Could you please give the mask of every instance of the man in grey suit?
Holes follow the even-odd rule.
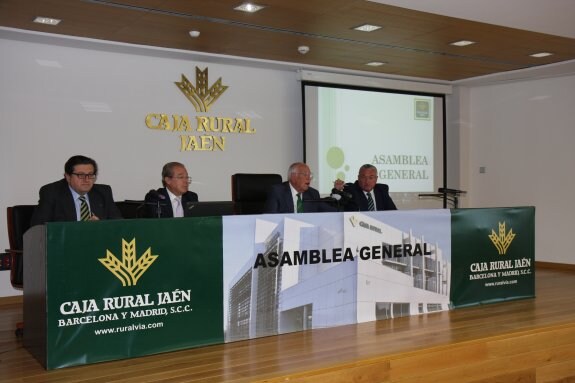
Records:
[[[40,197],[38,205],[31,219],[31,226],[48,222],[63,221],[82,221],[106,219],[117,219],[122,218],[121,214],[114,202],[111,186],[101,184],[95,184],[98,170],[97,164],[93,159],[79,155],[70,158],[65,165],[64,179],[42,186],[39,193]]]
[[[289,167],[288,174],[288,181],[281,184],[277,184],[272,186],[268,193],[264,210],[264,213],[293,213],[316,212],[336,212],[337,208],[321,201],[319,192],[310,186],[313,176],[307,164],[300,162],[296,162]]]

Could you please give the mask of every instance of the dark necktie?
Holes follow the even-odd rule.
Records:
[[[303,202],[301,197],[301,193],[297,193],[297,213],[303,213],[304,211],[303,206]]]
[[[89,207],[87,202],[85,196],[81,196],[79,197],[80,203],[80,221],[87,221],[90,219],[91,215]]]
[[[375,211],[374,202],[370,192],[366,193],[366,194],[368,206],[368,211]]]

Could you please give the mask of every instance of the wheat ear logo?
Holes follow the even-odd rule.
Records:
[[[123,286],[135,286],[140,278],[156,259],[159,255],[151,255],[151,248],[148,248],[142,256],[137,259],[136,254],[136,241],[135,238],[128,242],[122,238],[122,258],[121,262],[111,251],[107,249],[107,254],[105,258],[99,258],[98,260],[121,281]]]
[[[356,216],[351,216],[349,219],[351,224],[352,224],[353,227],[356,227],[359,223],[359,221]]]
[[[504,221],[503,223],[499,222],[498,224],[499,230],[499,235],[492,229],[492,233],[488,236],[497,249],[499,254],[502,255],[506,254],[508,248],[515,236],[511,228],[506,234],[506,224]]]
[[[203,71],[196,67],[196,87],[182,74],[180,82],[174,82],[177,86],[193,105],[197,113],[209,111],[210,106],[225,92],[228,87],[223,85],[222,84],[221,76],[211,87],[208,88],[208,67]]]

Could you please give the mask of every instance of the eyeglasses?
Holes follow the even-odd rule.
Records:
[[[313,173],[295,173],[296,175],[305,177],[306,178],[313,179]]]
[[[168,178],[174,178],[178,180],[187,180],[187,183],[190,184],[191,184],[192,180],[192,178],[188,176],[189,177],[181,176],[172,176]]]
[[[85,179],[92,180],[96,179],[97,175],[92,173],[87,174],[81,173],[70,173],[73,175],[77,177],[81,180],[87,180]]]

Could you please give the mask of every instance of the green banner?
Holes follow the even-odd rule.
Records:
[[[207,217],[190,219],[134,220],[77,223],[48,223],[47,228],[47,342],[47,369],[146,355],[223,342],[222,233],[221,217]]]
[[[516,208],[479,209],[456,209],[451,211],[452,231],[452,246],[451,295],[452,307],[460,307],[516,299],[535,297],[535,263],[534,246],[535,230],[534,225],[535,207],[518,207]]]

